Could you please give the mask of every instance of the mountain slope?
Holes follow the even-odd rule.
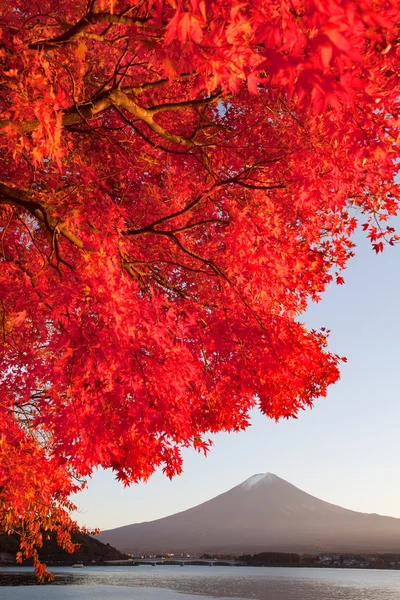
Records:
[[[281,551],[316,552],[329,551],[400,552],[400,519],[356,512],[323,501],[306,493],[275,475],[268,473],[255,475],[241,484],[222,494],[193,508],[158,520],[125,526],[102,532],[99,537],[101,541],[110,543],[122,551],[133,553],[170,551],[196,553],[207,552],[259,552],[268,550]]]

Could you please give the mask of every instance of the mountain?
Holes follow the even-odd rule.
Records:
[[[252,553],[266,551],[297,552],[400,552],[400,519],[348,510],[321,500],[308,494],[272,473],[254,475],[244,482],[228,491],[206,502],[182,512],[154,521],[129,525],[102,532],[99,537],[101,541],[110,543],[122,551],[130,553],[182,552],[197,553]]]

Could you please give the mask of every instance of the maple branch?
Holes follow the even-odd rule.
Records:
[[[136,18],[129,17],[122,14],[112,14],[104,12],[93,13],[89,12],[65,32],[53,38],[46,40],[42,40],[29,44],[29,49],[53,49],[61,45],[71,43],[80,38],[86,35],[86,29],[93,25],[100,23],[119,24],[125,25],[130,27],[134,25],[144,27],[149,19],[148,17]]]
[[[209,191],[201,195],[196,198],[185,207],[177,211],[159,219],[147,226],[139,229],[129,229],[123,233],[129,236],[144,234],[147,233],[158,232],[154,228],[158,225],[182,215],[190,210],[196,206],[199,202],[210,194],[214,186],[209,190]]]
[[[174,242],[178,247],[182,251],[196,260],[201,262],[206,265],[210,267],[215,274],[220,275],[224,278],[228,280],[221,268],[216,265],[212,260],[204,258],[185,247],[173,231],[159,230],[154,229],[150,228],[145,228],[142,230],[132,230],[131,229],[132,233],[125,232],[125,235],[130,235],[149,234],[161,236],[166,237]]]
[[[149,82],[142,85],[124,88],[125,93],[130,93],[132,92],[137,93],[141,93],[164,85],[171,82],[170,81],[169,79],[162,79],[154,82]],[[192,74],[191,74],[190,74],[185,77],[192,76]],[[185,76],[181,76],[182,79]]]
[[[195,273],[201,273],[205,274],[209,276],[210,274],[209,272],[199,268],[194,268],[182,263],[162,258],[156,260],[142,261],[137,261],[135,260],[128,263],[141,266],[142,265],[147,266],[152,264],[156,264],[162,263],[176,267],[179,269],[184,269],[190,272]]]
[[[201,256],[185,247],[177,237],[174,233],[169,233],[168,237],[170,237],[182,251],[190,256],[195,259],[210,267],[216,274],[222,276],[225,280],[229,281],[229,280],[221,268],[216,265],[212,260],[201,257]]]
[[[228,226],[231,222],[219,219],[208,219],[202,221],[187,225],[170,231],[170,233],[182,233],[190,230],[199,226],[209,224],[213,224],[217,223],[221,225]]]
[[[216,101],[222,95],[218,95],[202,100],[195,100],[179,103],[161,105],[147,109],[140,106],[128,97],[127,93],[140,93],[163,85],[170,80],[163,79],[154,82],[150,82],[142,85],[120,89],[113,88],[105,91],[97,92],[90,99],[79,104],[75,103],[62,114],[62,127],[67,128],[86,121],[111,107],[124,109],[137,118],[141,120],[153,131],[168,141],[191,148],[205,144],[169,132],[153,120],[153,114],[166,110],[173,110]],[[23,133],[30,133],[35,130],[39,122],[35,120],[30,122],[20,124]],[[127,123],[131,125],[144,140],[153,145],[154,143],[135,127],[129,120],[125,118],[122,112],[118,111]],[[11,124],[12,120],[0,120],[0,130]],[[191,73],[181,75],[182,79],[190,78]],[[160,148],[166,151],[171,151],[166,148]]]
[[[230,183],[236,183],[244,187],[252,189],[261,189],[265,190],[282,189],[286,187],[283,183],[279,183],[268,185],[258,185],[246,183],[239,179],[246,171],[234,177],[228,178],[215,184],[205,193],[197,197],[187,205],[181,209],[163,217],[146,226],[139,229],[129,229],[124,232],[124,235],[131,236],[140,235],[148,233],[162,234],[182,232],[202,224],[219,222],[224,225],[228,225],[230,221],[225,221],[217,219],[212,219],[190,225],[187,225],[181,228],[167,232],[165,231],[155,229],[156,226],[180,216],[191,210],[206,197],[208,197],[214,188],[221,187]]]
[[[284,159],[287,155],[285,155],[262,161],[261,163],[257,163],[246,169],[234,176],[227,178],[215,183],[215,187],[221,187],[228,184],[232,183],[237,184],[248,189],[270,190],[277,189],[285,189],[286,185],[283,183],[259,184],[255,182],[251,183],[247,181],[243,181],[243,177],[248,178],[253,170],[266,164],[279,162],[279,161]]]
[[[124,90],[112,89],[101,93],[95,99],[93,98],[81,104],[74,105],[65,111],[62,118],[62,126],[66,128],[88,120],[92,117],[106,110],[112,106],[122,108],[126,110],[135,117],[143,121],[149,128],[160,136],[168,141],[191,148],[195,146],[199,146],[203,145],[202,143],[171,133],[154,121],[151,111],[140,106],[127,96]],[[32,132],[38,125],[38,121],[32,121],[21,126],[22,131],[26,133]],[[6,127],[11,123],[8,119],[0,122],[0,129]]]
[[[279,189],[285,189],[286,185],[281,183],[277,184],[265,185],[261,185],[245,183],[245,182],[239,179],[233,178],[233,180],[228,180],[221,183],[221,185],[229,183],[235,183],[239,185],[248,189],[268,190]]]
[[[116,106],[114,106],[115,109],[125,123],[129,126],[147,143],[153,148],[160,149],[168,153],[180,155],[186,155],[190,154],[190,151],[183,151],[173,150],[161,144],[154,142],[147,136],[136,126],[134,122],[127,118],[123,112]],[[122,145],[127,143],[131,143],[126,140],[121,142]]]
[[[160,79],[153,82],[148,82],[140,85],[130,86],[122,88],[126,94],[131,93],[137,94],[160,87],[166,84],[171,83],[171,79],[165,78],[164,79]],[[172,82],[183,83],[187,81],[191,78],[196,76],[198,74],[195,70],[194,72],[181,73],[177,79],[172,80]]]
[[[99,94],[96,99],[94,97],[80,104],[75,105],[69,108],[63,113],[62,120],[62,126],[66,128],[85,121],[101,112],[107,110],[112,104],[110,96],[112,90],[108,90]],[[22,132],[29,133],[35,130],[39,123],[38,119],[30,122],[20,124]],[[11,120],[0,120],[0,130],[10,125],[13,121]],[[18,122],[14,121],[17,124]]]
[[[68,240],[79,249],[84,249],[84,244],[80,239],[66,228],[62,221],[56,219],[49,214],[44,206],[33,199],[31,195],[26,191],[21,191],[2,182],[0,182],[0,204],[15,206],[16,205],[22,207],[40,221],[45,224],[48,229],[54,233],[58,233]]]
[[[175,293],[179,296],[184,299],[188,297],[183,291],[174,285],[159,273],[156,267],[151,267],[149,264],[148,268],[151,272],[156,282],[163,287]]]
[[[149,113],[154,114],[165,111],[170,111],[188,108],[194,108],[200,106],[205,106],[211,103],[216,102],[221,99],[224,99],[232,97],[232,93],[225,97],[221,92],[212,96],[202,99],[197,99],[185,101],[174,103],[167,103],[153,106],[147,109]]]
[[[80,38],[93,40],[103,42],[110,45],[115,44],[115,43],[129,39],[129,35],[123,35],[116,38],[108,39],[105,36],[105,34],[99,34],[88,32],[84,32],[80,37]]]
[[[19,206],[25,209],[36,218],[45,224],[47,228],[55,234],[59,233],[80,249],[84,250],[84,245],[82,241],[65,227],[62,222],[49,215],[44,206],[33,199],[28,192],[19,190],[0,181],[0,204],[6,205]],[[136,230],[134,234],[145,233],[152,233],[156,235],[163,235],[174,240],[181,249],[191,256],[212,267],[215,272],[219,274],[219,268],[211,261],[205,259],[185,248],[176,237],[174,233],[179,233],[204,224],[213,223],[229,224],[228,222],[217,219],[210,219],[171,231],[150,230],[146,231]],[[186,297],[184,293],[165,279],[162,275],[149,265],[150,270],[153,274],[154,278],[159,284],[176,293],[182,297]],[[132,266],[130,262],[123,260],[122,263],[123,268],[129,272]],[[186,212],[189,208],[185,208],[175,214]],[[159,220],[163,223],[168,217]],[[60,261],[66,264],[60,257],[58,257]],[[180,266],[187,268],[184,264]],[[171,214],[168,218],[174,217]],[[190,204],[200,200],[200,198]]]
[[[117,106],[126,110],[135,117],[146,123],[150,129],[168,141],[175,143],[179,145],[183,145],[190,147],[201,145],[200,143],[182,136],[170,133],[160,125],[154,121],[152,112],[151,111],[140,106],[127,96],[124,91],[114,89],[109,93],[109,97],[112,103]]]
[[[254,318],[263,330],[264,326],[260,318],[256,315],[254,310],[234,283],[230,279],[221,267],[220,267],[213,261],[203,257],[184,246],[182,243],[173,231],[158,230],[154,229],[154,223],[152,226],[138,230],[130,230],[133,231],[129,235],[150,234],[164,236],[173,241],[177,245],[180,250],[192,258],[202,263],[207,266],[218,276],[225,280],[246,307],[251,313]],[[198,197],[188,206],[174,214],[159,220],[158,223],[162,222],[171,218],[188,210],[191,205],[193,208],[194,203],[198,203],[203,197]],[[124,235],[128,235],[126,231]]]
[[[84,103],[71,107],[64,112],[62,119],[62,126],[66,128],[73,125],[83,122],[103,111],[107,110],[112,104],[110,96],[110,92],[109,90],[98,95],[97,99],[91,99]]]

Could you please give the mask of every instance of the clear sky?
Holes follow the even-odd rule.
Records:
[[[331,285],[320,303],[311,306],[304,319],[309,326],[317,328],[324,326],[331,330],[330,349],[348,358],[348,363],[342,367],[341,381],[331,387],[328,397],[317,401],[313,410],[300,413],[299,419],[275,423],[254,411],[251,427],[244,433],[214,435],[214,446],[206,459],[190,450],[185,453],[184,474],[171,482],[160,473],[156,473],[148,482],[125,489],[115,481],[112,472],[96,472],[86,490],[74,499],[81,509],[77,517],[81,524],[106,529],[132,523],[156,519],[193,506],[224,492],[256,473],[272,472],[319,498],[351,509],[400,517],[400,409],[399,394],[400,372],[400,247],[388,248],[377,257],[361,234],[357,239],[356,257],[351,260],[344,275],[346,282],[343,286]]]

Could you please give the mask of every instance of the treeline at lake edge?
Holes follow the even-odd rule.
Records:
[[[242,566],[261,567],[303,567],[326,568],[400,569],[400,553],[377,553],[373,554],[361,553],[335,553],[305,554],[268,551],[254,554],[217,554],[205,553],[198,558],[202,560],[214,560],[216,565],[220,561],[238,561]],[[50,566],[61,565],[67,566],[79,562],[88,565],[92,564],[103,565],[119,563],[135,566],[137,557],[125,554],[108,544],[104,544],[92,536],[80,534],[73,534],[73,541],[80,545],[73,554],[68,554],[57,545],[54,535],[50,535],[44,542],[42,547],[39,551],[40,559]],[[0,565],[16,565],[15,557],[19,547],[18,535],[0,535]],[[148,558],[164,559],[166,564],[172,564],[175,558],[179,563],[179,556],[168,554],[152,555]],[[30,560],[24,560],[22,564],[26,566],[32,564]],[[191,564],[195,564],[195,560],[191,560]],[[147,558],[144,554],[141,558]],[[190,559],[196,559],[192,555]]]
[[[72,541],[80,546],[71,554],[66,552],[58,545],[54,534],[50,534],[48,538],[44,538],[43,543],[43,547],[38,549],[40,559],[48,565],[71,565],[77,562],[101,564],[105,564],[108,561],[112,561],[128,559],[128,555],[124,554],[108,544],[103,543],[91,536],[83,534],[72,534]],[[8,535],[0,535],[0,564],[15,564],[15,556],[19,549],[19,539],[16,534]],[[23,560],[23,565],[28,565],[32,564],[32,560]]]
[[[248,566],[257,566],[264,567],[268,566],[281,567],[318,567],[347,568],[400,569],[400,554],[385,553],[383,554],[356,554],[324,553],[319,555],[275,552],[264,552],[252,555],[242,555],[236,558]]]

